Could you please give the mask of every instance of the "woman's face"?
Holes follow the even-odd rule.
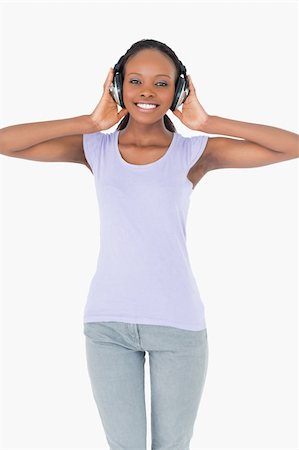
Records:
[[[155,122],[165,115],[169,109],[173,100],[175,89],[175,83],[177,75],[176,68],[172,60],[166,55],[161,52],[154,49],[146,49],[140,51],[129,59],[125,65],[123,85],[123,98],[126,109],[135,120],[148,123]],[[143,110],[136,105],[138,102],[159,104],[159,106],[153,109],[149,109]]]

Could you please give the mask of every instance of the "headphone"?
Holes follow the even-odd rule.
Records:
[[[179,59],[180,70],[180,74],[176,82],[175,88],[175,92],[173,101],[170,107],[170,110],[173,111],[181,105],[185,101],[188,96],[190,92],[189,87],[189,83],[186,74],[186,68]],[[123,100],[123,93],[122,89],[123,85],[123,78],[120,70],[120,66],[119,62],[114,65],[114,75],[113,80],[109,88],[109,91],[116,103],[123,108],[125,107]]]

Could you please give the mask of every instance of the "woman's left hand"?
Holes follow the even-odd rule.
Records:
[[[184,103],[182,105],[182,112],[177,108],[173,111],[172,111],[175,116],[179,118],[184,125],[193,130],[204,131],[203,127],[209,116],[202,106],[199,102],[196,95],[196,91],[191,79],[190,75],[187,75],[189,84],[189,88],[190,92]]]

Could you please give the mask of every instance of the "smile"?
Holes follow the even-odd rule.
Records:
[[[147,112],[150,111],[155,110],[159,105],[143,103],[135,103],[136,107],[141,111]]]

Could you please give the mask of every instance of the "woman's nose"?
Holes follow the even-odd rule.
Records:
[[[147,85],[142,85],[144,86],[141,86],[139,93],[140,95],[144,95],[148,96],[151,95],[155,95],[151,87]]]
[[[153,98],[156,96],[148,91],[143,91],[139,94],[141,98],[142,97],[149,98]]]
[[[153,91],[150,89],[145,88],[140,90],[140,95],[154,95]]]

